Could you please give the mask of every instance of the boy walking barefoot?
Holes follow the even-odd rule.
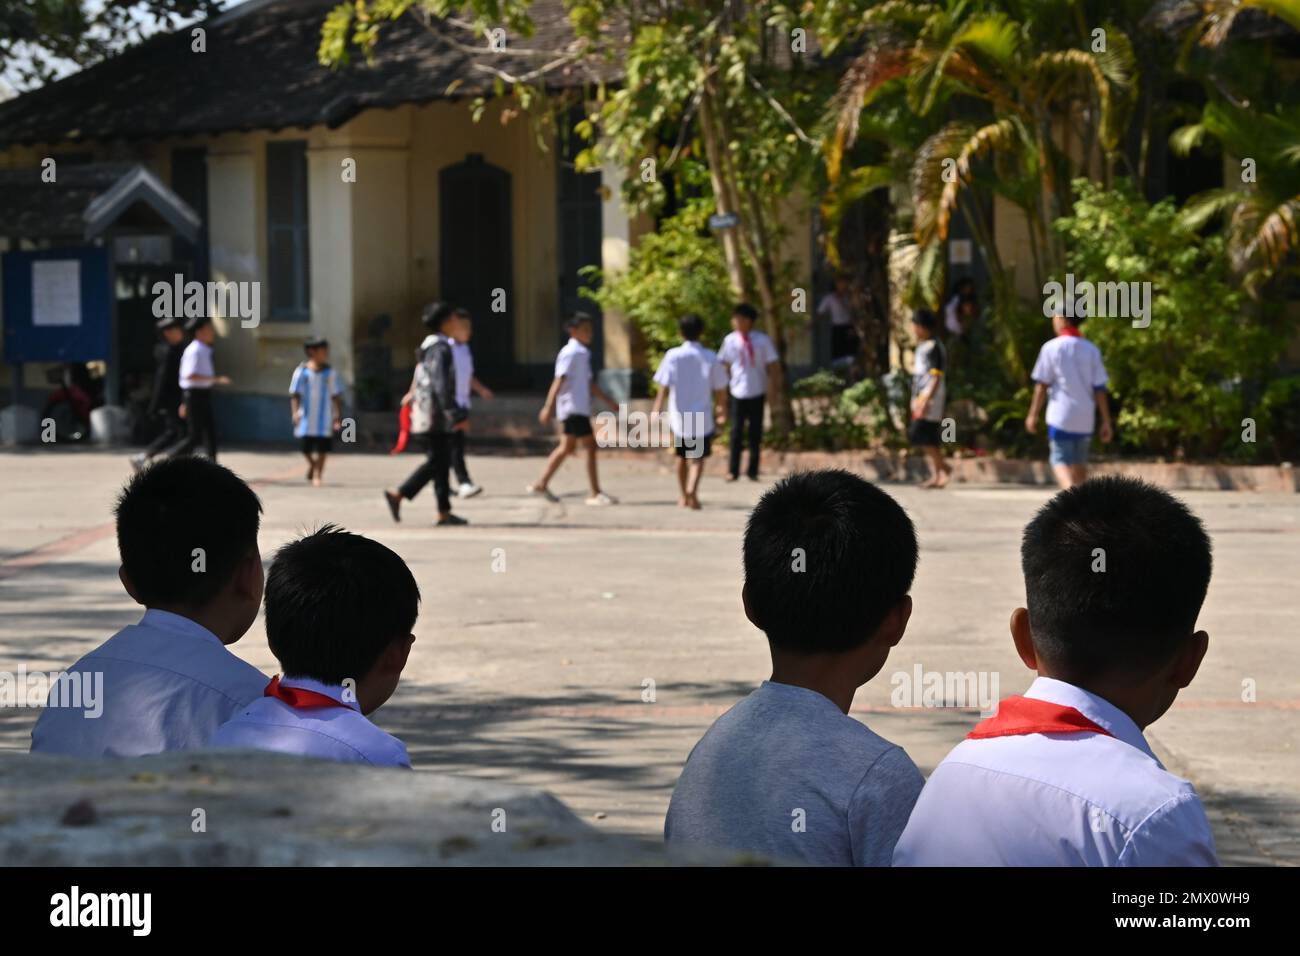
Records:
[[[723,410],[728,376],[714,353],[698,342],[704,328],[703,320],[697,314],[686,314],[678,323],[684,343],[666,352],[653,380],[662,387],[654,399],[652,416],[657,420],[667,399],[678,461],[677,474],[680,491],[679,506],[698,510],[701,506],[697,495],[705,459],[710,455],[714,429],[714,403]]]
[[[943,345],[936,337],[938,321],[933,312],[918,309],[913,315],[912,330],[918,344],[915,352],[909,436],[912,446],[922,451],[931,467],[932,476],[920,485],[924,488],[943,488],[947,483],[951,468],[945,460],[942,448],[941,426],[946,398],[945,377],[947,366],[947,354]]]
[[[544,425],[548,425],[554,417],[561,422],[563,433],[556,448],[551,454],[538,481],[526,488],[527,493],[541,496],[552,502],[560,500],[549,489],[549,482],[564,460],[580,446],[584,449],[590,490],[586,504],[599,506],[615,504],[617,500],[602,491],[599,484],[596,456],[596,444],[591,423],[591,399],[593,395],[617,411],[617,405],[599,386],[592,375],[590,349],[593,333],[592,318],[585,313],[577,312],[563,325],[571,337],[558,354],[555,365],[555,376],[538,419]]]
[[[921,774],[906,753],[848,714],[857,689],[879,673],[904,634],[912,608],[910,590],[918,559],[914,527],[903,509],[881,489],[843,470],[794,473],[764,494],[749,519],[743,543],[744,584],[742,598],[747,618],[766,635],[772,662],[771,677],[717,720],[691,752],[673,793],[664,826],[669,846],[723,849],[818,865],[887,866],[923,784]]]
[[[325,339],[314,337],[307,340],[304,345],[306,360],[295,369],[289,389],[295,436],[301,440],[303,454],[308,463],[307,481],[318,488],[322,483],[326,458],[331,449],[333,432],[340,431],[342,423],[342,409],[340,397],[343,390],[339,375],[329,364],[329,345]]]

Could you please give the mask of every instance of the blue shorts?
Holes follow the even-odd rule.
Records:
[[[1050,453],[1049,460],[1051,465],[1081,465],[1087,463],[1091,435],[1069,436],[1060,435],[1049,438]]]

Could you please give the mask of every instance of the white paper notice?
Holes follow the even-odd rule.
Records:
[[[32,262],[33,326],[75,326],[81,324],[80,279],[80,261],[75,260],[40,260]]]

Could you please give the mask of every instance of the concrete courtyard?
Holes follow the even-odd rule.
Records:
[[[402,525],[393,525],[379,494],[416,464],[415,456],[335,454],[321,489],[308,486],[295,451],[231,451],[220,460],[254,484],[266,507],[261,542],[264,556],[301,531],[329,521],[385,541],[412,565],[425,599],[411,664],[394,698],[376,714],[377,723],[406,741],[416,768],[545,787],[598,828],[650,836],[659,832],[677,774],[691,747],[714,718],[768,675],[765,641],[745,620],[740,603],[740,544],[745,518],[764,486],[705,477],[700,513],[679,509],[667,457],[612,458],[601,463],[604,484],[622,503],[611,508],[587,508],[580,464],[569,462],[552,485],[563,501],[552,505],[522,494],[541,466],[541,457],[471,456],[470,467],[486,494],[456,506],[473,523],[466,528],[433,529],[431,495],[408,505]],[[1215,543],[1215,574],[1201,621],[1212,645],[1198,680],[1146,735],[1168,768],[1193,780],[1206,802],[1225,864],[1300,864],[1300,588],[1300,497],[1267,493],[1188,492],[1181,495],[1205,521]],[[854,715],[906,749],[927,774],[979,717],[973,707],[898,707],[891,704],[893,674],[975,672],[997,677],[999,696],[1022,692],[1030,681],[1007,636],[1008,613],[1024,600],[1018,572],[1018,533],[1050,489],[959,485],[939,492],[886,484],[916,521],[922,548],[910,629],[879,677],[856,695]],[[130,471],[124,454],[103,451],[0,452],[0,671],[60,669],[140,615],[117,582],[112,499]],[[35,709],[0,709],[0,749],[27,750]],[[260,621],[233,650],[269,674],[276,672]]]

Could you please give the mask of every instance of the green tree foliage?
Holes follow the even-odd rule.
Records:
[[[1296,327],[1280,308],[1247,312],[1248,301],[1232,271],[1222,234],[1200,235],[1182,223],[1172,199],[1150,205],[1124,180],[1108,191],[1086,180],[1075,180],[1074,214],[1056,224],[1069,249],[1067,268],[1079,280],[1152,283],[1150,326],[1136,329],[1128,319],[1096,317],[1085,324],[1084,333],[1101,348],[1119,407],[1118,431],[1124,446],[1181,458],[1203,458],[1222,454],[1243,459],[1274,457],[1295,446],[1294,422],[1287,424],[1300,379],[1278,376],[1278,363]],[[1243,418],[1256,421],[1258,441],[1253,444],[1242,442]]]
[[[682,315],[694,311],[706,321],[702,343],[716,350],[729,330],[731,299],[725,265],[719,244],[707,233],[706,220],[711,209],[707,202],[696,200],[673,216],[661,220],[657,231],[646,234],[631,251],[627,271],[603,277],[597,267],[589,267],[587,274],[593,285],[583,293],[599,303],[602,309],[620,312],[634,322],[644,337],[648,368],[654,371],[666,350],[681,343],[676,324]]]

